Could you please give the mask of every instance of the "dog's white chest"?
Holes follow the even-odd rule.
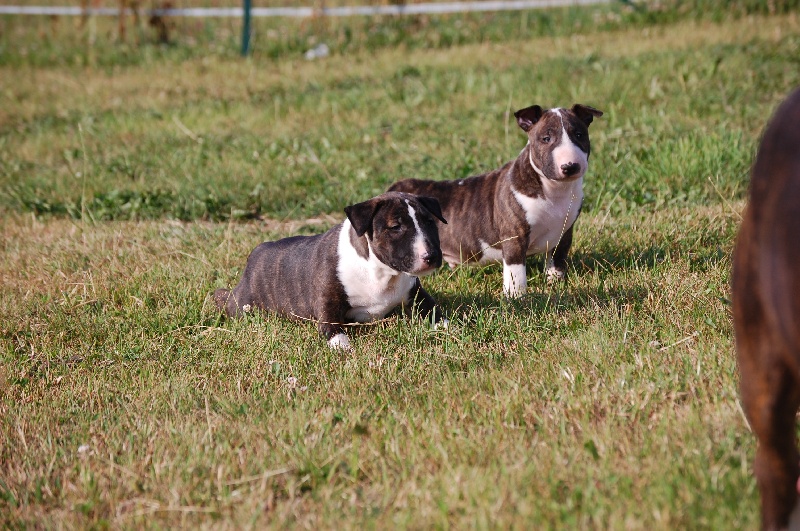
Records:
[[[409,294],[415,283],[415,277],[395,270],[377,260],[372,252],[367,259],[360,256],[350,241],[350,223],[348,219],[343,223],[339,236],[337,273],[346,293],[351,309],[347,312],[346,317],[357,322],[367,322],[382,318],[394,308],[407,301]]]
[[[536,198],[524,195],[516,190],[512,190],[515,197],[525,213],[526,219],[530,227],[530,231],[527,254],[530,255],[553,251],[559,243],[564,233],[574,222],[577,218],[583,197],[582,178],[573,182],[565,183],[545,183],[545,196]]]

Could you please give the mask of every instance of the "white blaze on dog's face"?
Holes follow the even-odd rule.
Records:
[[[583,105],[575,105],[570,109],[552,109],[546,111],[537,105],[515,112],[519,126],[528,133],[529,159],[534,170],[543,178],[555,181],[572,181],[582,178],[587,170],[590,147],[588,128],[594,118],[602,115],[602,111]]]
[[[582,131],[586,127],[572,125],[568,126],[564,119],[565,111],[556,108],[553,112],[557,114],[561,123],[561,137],[557,142],[552,151],[552,155],[553,165],[557,173],[560,171],[560,177],[564,179],[578,179],[584,175],[588,166],[589,145],[588,138],[588,132]],[[571,130],[573,135],[579,139],[586,138],[585,149],[577,145],[568,132]]]
[[[406,201],[409,215],[415,228],[416,233],[413,244],[413,250],[414,262],[411,268],[415,271],[422,272],[421,274],[427,274],[425,271],[432,272],[434,268],[429,261],[428,245],[426,245],[426,239],[420,224],[417,212],[407,199]],[[431,222],[433,222],[431,217]]]

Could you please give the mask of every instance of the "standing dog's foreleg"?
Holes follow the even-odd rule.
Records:
[[[523,237],[519,237],[507,240],[502,245],[503,267],[503,291],[506,296],[512,298],[520,297],[526,293],[527,289],[526,264],[526,255],[528,236],[526,233]]]
[[[565,232],[555,248],[547,253],[545,269],[546,279],[548,283],[565,280],[567,269],[567,258],[572,244],[574,223]]]

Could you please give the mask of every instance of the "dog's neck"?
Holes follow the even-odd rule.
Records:
[[[507,178],[509,179],[512,189],[517,192],[529,197],[540,197],[544,194],[543,185],[547,180],[533,162],[531,149],[529,143],[523,149],[515,160],[510,163],[511,166],[507,172]]]
[[[533,158],[533,151],[530,144],[530,140],[528,142],[518,158],[519,159],[526,158],[529,165],[522,161],[522,166],[527,166],[529,170],[531,170],[537,174],[541,180],[547,180],[547,178],[542,170],[536,164]]]

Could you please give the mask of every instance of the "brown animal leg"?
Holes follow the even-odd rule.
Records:
[[[793,508],[797,500],[797,481],[800,474],[799,455],[796,447],[795,428],[795,419],[800,400],[800,395],[791,368],[782,363],[768,364],[747,363],[741,365],[743,406],[758,440],[754,469],[761,493],[763,529],[786,529]],[[751,351],[753,358],[781,359],[780,354],[771,346],[762,342]]]

